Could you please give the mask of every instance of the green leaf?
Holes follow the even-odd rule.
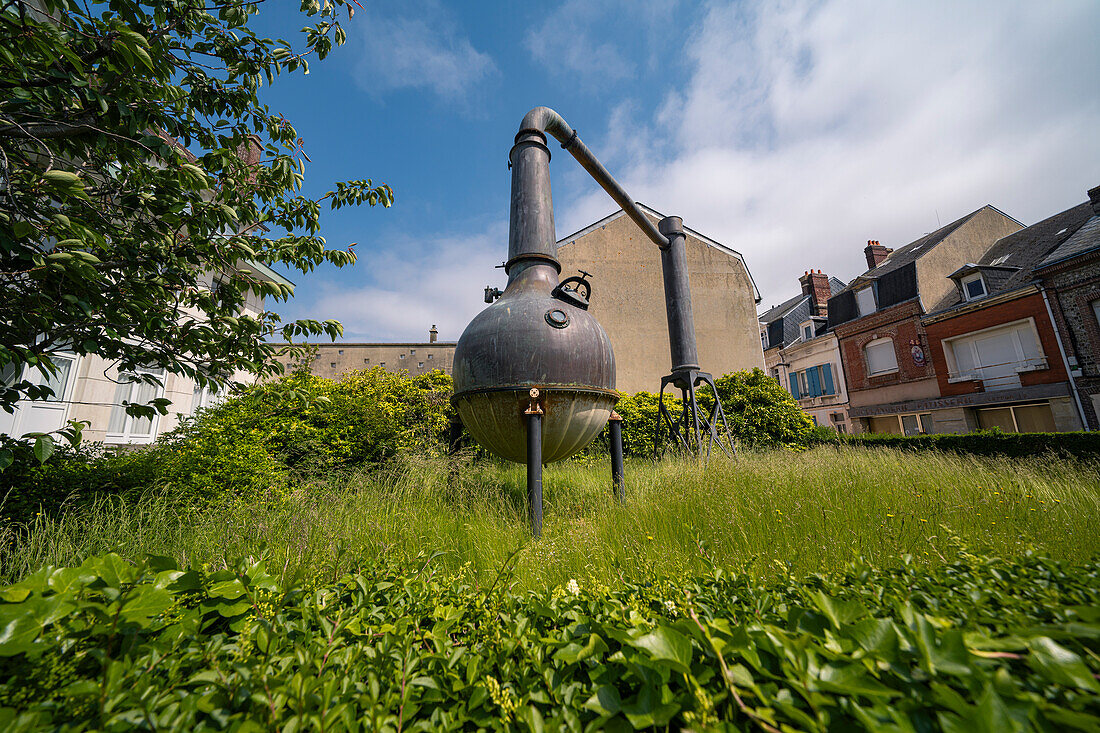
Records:
[[[48,434],[43,434],[36,437],[33,449],[33,454],[40,464],[45,463],[51,456],[54,452],[55,448],[54,438]]]
[[[13,451],[7,448],[0,448],[0,472],[11,466],[14,461],[14,455]]]
[[[653,659],[669,663],[674,668],[683,672],[690,671],[692,653],[691,644],[687,637],[670,628],[662,626],[636,640],[630,642],[632,646],[646,650]]]
[[[842,601],[831,598],[820,591],[810,594],[810,599],[814,604],[830,621],[834,627],[838,629],[866,615],[867,611],[859,602],[854,600]]]
[[[612,716],[618,713],[621,709],[621,699],[618,691],[615,687],[608,685],[601,685],[596,691],[584,704],[585,708],[601,715]]]
[[[1030,667],[1054,683],[1072,686],[1095,693],[1100,693],[1100,686],[1080,656],[1058,644],[1048,637],[1040,637],[1030,640],[1028,645],[1031,652],[1027,659]]]
[[[129,621],[139,621],[165,612],[173,603],[173,598],[168,592],[162,589],[147,585],[142,585],[126,598],[121,610],[120,617]]]

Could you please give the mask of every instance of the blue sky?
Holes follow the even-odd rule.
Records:
[[[802,271],[815,267],[847,280],[864,270],[862,249],[869,238],[896,248],[988,202],[1028,224],[1086,199],[1085,190],[1100,184],[1100,44],[1095,44],[1100,2],[886,2],[876,0],[698,3],[657,0],[526,3],[361,2],[364,6],[346,26],[349,41],[304,75],[283,77],[261,97],[295,124],[309,155],[305,193],[320,195],[336,180],[368,178],[392,185],[397,200],[391,209],[361,207],[324,215],[322,232],[332,247],[356,243],[357,265],[288,274],[298,285],[294,300],[273,306],[285,318],[336,318],[344,323],[346,341],[423,340],[434,322],[442,340],[455,340],[481,306],[484,285],[503,285],[503,273],[492,268],[507,255],[508,152],[519,121],[529,108],[544,104],[560,111],[635,198],[742,252],[768,306],[794,294]],[[560,237],[614,211],[614,204],[561,152],[552,159],[556,225]],[[259,33],[291,39],[304,22],[288,0],[275,0],[256,18]]]

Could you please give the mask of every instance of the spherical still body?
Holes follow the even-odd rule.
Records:
[[[586,310],[551,294],[558,283],[557,263],[526,263],[498,300],[475,317],[458,340],[454,359],[455,405],[468,432],[487,450],[505,459],[522,463],[527,462],[526,411],[531,405],[530,388],[539,389],[538,409],[542,409],[542,463],[550,463],[572,456],[590,443],[604,427],[619,396],[615,389],[615,364],[610,340],[595,318]]]

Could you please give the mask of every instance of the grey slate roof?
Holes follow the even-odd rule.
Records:
[[[800,324],[811,318],[811,306],[810,295],[800,294],[759,315],[757,320],[768,326],[768,348],[783,347],[800,340]],[[846,284],[837,278],[829,276],[830,292],[835,293]],[[818,335],[826,328],[823,323],[814,334]]]
[[[1060,261],[1072,258],[1090,251],[1100,248],[1100,215],[1092,215],[1076,232],[1053,251],[1039,264],[1039,268],[1046,267]]]
[[[835,295],[852,290],[856,286],[883,276],[913,262],[924,253],[939,243],[974,216],[986,208],[997,210],[990,205],[986,205],[949,224],[914,241],[896,250],[889,255],[886,260],[877,267],[867,271],[855,279],[845,288]]]
[[[1054,252],[1064,249],[1085,227],[1090,220],[1100,222],[1100,217],[1093,216],[1090,204],[1086,202],[1018,231],[995,242],[977,263],[970,263],[958,272],[973,269],[981,272],[990,296],[1009,292],[1030,284],[1034,278],[1033,271],[1050,259]],[[956,288],[931,309],[932,313],[941,312],[967,302]],[[1094,246],[1100,246],[1100,225],[1098,225]]]

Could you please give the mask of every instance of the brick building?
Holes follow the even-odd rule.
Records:
[[[941,397],[921,318],[957,286],[947,277],[958,269],[959,264],[980,259],[996,241],[1024,226],[989,204],[894,251],[873,240],[864,248],[869,269],[828,300],[828,324],[838,339],[849,399],[849,414],[854,432],[926,433],[941,432],[931,418],[928,401]],[[947,430],[956,431],[959,426],[949,425]]]
[[[1061,432],[1082,429],[1082,422],[1062,347],[1033,269],[1050,253],[1079,229],[1092,213],[1087,203],[1060,213],[999,240],[978,261],[965,264],[949,275],[954,287],[922,321],[929,341],[929,352],[941,396],[927,405],[937,432],[965,432],[976,429],[999,428],[1007,432]]]
[[[1100,316],[1100,186],[1088,191],[1089,202],[1079,207],[1085,211],[1086,219],[1078,228],[1065,230],[1059,244],[1046,256],[1035,270],[1050,303],[1052,313],[1070,369],[1070,380],[1089,429],[1100,429]]]
[[[831,295],[845,288],[845,282],[817,271],[806,271],[800,282],[802,293],[764,312],[759,316],[766,371],[791,393],[805,412],[819,425],[831,427],[839,432],[849,432],[847,412],[848,399],[837,339],[827,326],[827,303]]]

